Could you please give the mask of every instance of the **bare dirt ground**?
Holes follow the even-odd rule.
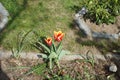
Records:
[[[116,20],[116,23],[114,24],[107,24],[109,25],[105,24],[97,25],[94,23],[90,22],[90,20],[86,20],[87,25],[94,31],[97,32],[103,32],[111,34],[116,33],[120,31],[120,16],[118,16]]]
[[[54,75],[55,74],[62,75],[60,76],[68,75],[68,74],[73,78],[75,78],[79,80],[81,77],[83,80],[87,80],[87,73],[90,77],[91,75],[91,79],[89,80],[96,80],[95,77],[96,76],[99,76],[97,77],[102,79],[103,77],[104,79],[109,75],[109,71],[108,73],[103,66],[107,66],[107,63],[103,62],[104,63],[100,63],[100,65],[96,65],[93,67],[92,68],[91,64],[82,60],[74,60],[76,61],[68,62],[64,62],[63,64],[63,61],[61,67],[60,71],[55,67],[53,71]],[[14,67],[24,66],[31,67],[39,63],[39,59],[38,61],[34,60],[22,59],[17,60],[13,58],[9,59],[6,59],[1,61],[1,67],[0,80],[19,80],[17,79],[22,77],[21,76],[25,74],[28,70],[29,71],[30,68],[16,68]],[[42,77],[44,76],[37,75],[33,73],[32,73],[28,75],[26,75],[22,78],[25,80],[44,80],[42,79],[46,80]],[[50,78],[53,74],[49,73],[47,72],[49,71],[45,71],[44,73],[46,76],[50,76]],[[95,76],[93,76],[94,74]]]
[[[31,73],[26,75],[26,73],[30,70],[32,66],[39,64],[37,63],[42,63],[38,60],[22,59],[17,59],[19,60],[12,58],[8,59],[1,60],[0,76],[0,80],[21,80],[20,78],[22,78],[22,80],[48,80],[48,79],[43,76],[46,76],[50,78],[50,80],[54,80],[54,78],[52,78],[54,75],[55,74],[59,76],[71,75],[70,76],[70,77],[75,78],[77,80],[118,80],[120,79],[120,75],[118,70],[116,73],[109,72],[108,68],[109,64],[109,62],[101,61],[99,61],[99,64],[94,64],[94,67],[91,63],[84,60],[77,60],[66,62],[61,61],[61,69],[59,69],[56,67],[55,66],[52,72],[50,72],[47,68],[42,75],[38,75],[34,73]],[[112,79],[108,79],[109,75],[110,76],[113,75]],[[20,68],[18,67],[23,67],[24,65],[24,68]],[[25,67],[26,65],[26,69]],[[118,64],[119,66],[119,63]]]
[[[30,68],[35,65],[39,63],[39,60],[32,60],[24,59],[20,59],[8,58],[10,59],[5,59],[1,61],[1,68],[2,72],[0,75],[2,75],[2,74],[5,75],[6,75],[6,77],[2,76],[0,78],[0,80],[18,80],[18,78],[25,74],[28,70],[29,71]],[[23,79],[28,80],[40,80],[39,76],[37,76],[33,74],[33,75],[24,76],[26,77]],[[26,68],[18,68],[20,67],[28,67]],[[8,77],[8,79],[4,79],[7,77]]]

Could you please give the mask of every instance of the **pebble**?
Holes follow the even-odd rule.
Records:
[[[115,64],[111,64],[109,67],[109,71],[113,72],[117,72],[117,66]]]

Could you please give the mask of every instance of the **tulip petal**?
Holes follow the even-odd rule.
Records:
[[[47,45],[51,46],[52,44],[52,39],[53,38],[49,37],[45,39],[45,41],[47,44]]]
[[[62,39],[64,35],[65,34],[61,32],[63,31],[57,31],[59,32],[54,31],[54,37],[55,41],[56,41],[60,42]]]

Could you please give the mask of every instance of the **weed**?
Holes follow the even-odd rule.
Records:
[[[34,66],[28,71],[19,77],[18,78],[17,80],[25,79],[24,78],[24,77],[30,74],[34,73],[38,75],[43,75],[43,74],[46,69],[46,63],[40,63],[42,64],[38,64]]]

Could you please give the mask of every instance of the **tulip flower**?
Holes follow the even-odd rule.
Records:
[[[64,35],[65,34],[61,32],[63,31],[57,31],[59,32],[54,31],[54,37],[55,41],[56,41],[60,42],[62,39]]]
[[[49,37],[45,39],[45,41],[49,47],[50,46],[52,45],[52,39],[53,38]]]
[[[61,31],[57,31],[59,32],[54,31],[54,39],[53,41],[51,37],[48,37],[44,39],[44,40],[46,44],[42,43],[43,41],[36,42],[40,45],[35,44],[37,45],[35,45],[36,47],[36,48],[43,51],[44,49],[45,54],[41,54],[42,58],[46,59],[46,62],[47,60],[49,64],[48,65],[50,69],[52,69],[54,64],[56,64],[60,70],[60,66],[59,61],[62,57],[63,56],[67,54],[69,54],[69,52],[67,51],[62,50],[62,41],[61,40],[63,39],[64,33]],[[55,41],[58,41],[60,43],[55,44]],[[42,49],[39,49],[40,46]]]

